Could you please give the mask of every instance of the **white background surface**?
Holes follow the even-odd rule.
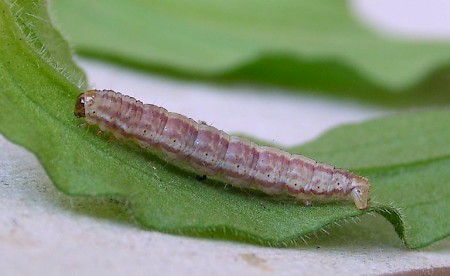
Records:
[[[342,236],[342,240],[328,237],[323,233],[305,244],[292,248],[269,248],[227,241],[210,240],[171,235],[140,229],[125,212],[111,200],[95,201],[67,197],[55,189],[34,156],[22,148],[12,144],[0,136],[0,275],[52,275],[69,274],[146,275],[151,273],[172,274],[212,274],[216,275],[239,274],[266,274],[275,272],[279,274],[377,274],[423,268],[450,266],[450,243],[448,239],[426,249],[418,251],[409,251],[402,246],[389,223],[380,218],[365,217],[349,227],[359,227],[366,232],[365,238],[345,236],[346,226],[328,228],[332,236]],[[176,80],[130,71],[105,64],[79,59],[80,64],[88,74],[92,87],[114,89],[136,97],[147,103],[152,103],[166,107],[170,111],[178,112],[209,123],[228,132],[241,132],[286,146],[297,144],[313,139],[326,130],[340,124],[360,121],[387,113],[387,110],[328,99],[302,95],[293,95],[279,89],[237,85],[229,87]],[[450,16],[437,15],[450,11],[450,6],[443,1],[364,1],[356,1],[353,8],[365,22],[378,31],[388,30],[394,35],[401,34],[422,39],[428,37],[450,38]],[[391,232],[392,236],[379,235],[366,227],[375,221],[383,231]],[[93,215],[88,209],[93,205],[104,208],[104,215]],[[124,212],[124,219],[119,221],[108,218],[112,212]]]

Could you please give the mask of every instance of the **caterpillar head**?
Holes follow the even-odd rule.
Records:
[[[74,115],[77,117],[86,117],[86,107],[90,108],[94,103],[94,99],[96,95],[99,92],[96,90],[87,90],[79,95],[77,98],[75,105],[74,111]]]
[[[370,191],[370,182],[366,178],[359,176],[354,176],[352,177],[351,188],[351,196],[357,208],[361,210],[366,209],[367,207],[368,202],[370,198],[369,189]]]
[[[85,93],[81,93],[77,98],[75,105],[74,111],[74,115],[77,117],[85,117]]]

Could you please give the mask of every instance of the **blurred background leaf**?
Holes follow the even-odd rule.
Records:
[[[403,41],[390,37],[383,37],[367,28],[352,15],[349,2],[340,0],[304,1],[290,0],[268,1],[245,0],[217,1],[147,1],[137,0],[123,1],[53,0],[52,10],[62,30],[70,39],[78,54],[122,64],[136,68],[182,77],[216,81],[245,81],[291,88],[295,91],[303,90],[392,106],[440,104],[445,105],[450,103],[450,42]]]

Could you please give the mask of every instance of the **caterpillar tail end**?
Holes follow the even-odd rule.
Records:
[[[358,176],[357,176],[352,180],[352,185],[351,196],[356,206],[359,210],[363,210],[367,208],[370,197],[369,191],[370,189],[370,182],[366,178]]]

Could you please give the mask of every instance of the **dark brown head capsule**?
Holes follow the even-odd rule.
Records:
[[[74,115],[77,117],[85,117],[85,93],[81,93],[78,97],[76,101],[74,111]]]

